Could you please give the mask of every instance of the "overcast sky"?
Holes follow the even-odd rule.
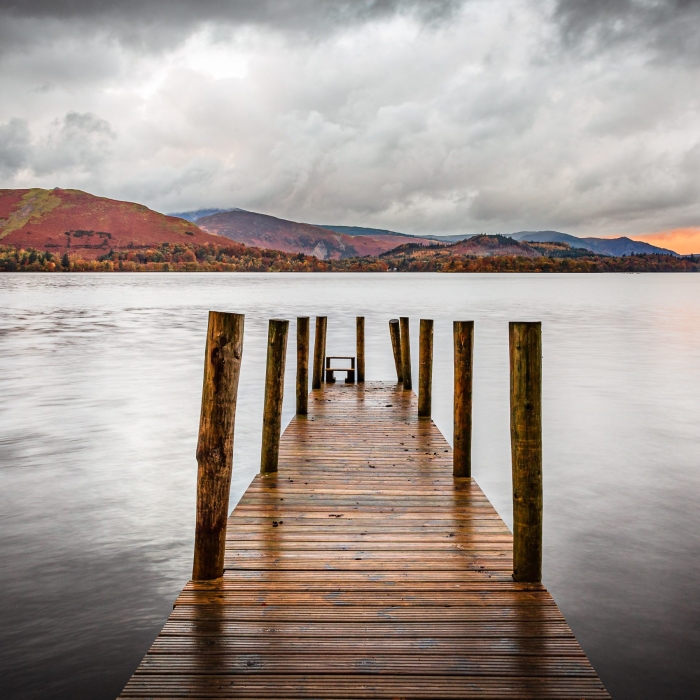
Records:
[[[143,203],[160,211],[235,206],[302,221],[380,227],[415,233],[460,233],[555,229],[582,235],[635,235],[679,229],[690,235],[700,226],[700,0],[482,0],[178,0],[110,2],[106,0],[27,0],[0,4],[0,187],[60,186]]]

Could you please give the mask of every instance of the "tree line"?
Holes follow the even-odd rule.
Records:
[[[9,272],[247,272],[450,272],[458,273],[479,272],[591,273],[612,272],[700,272],[700,256],[675,257],[667,255],[641,254],[619,257],[609,257],[592,254],[563,257],[544,255],[534,258],[511,255],[487,256],[459,255],[431,247],[430,256],[418,248],[385,253],[380,257],[360,257],[337,260],[321,260],[313,256],[250,247],[233,242],[222,245],[186,243],[164,243],[154,247],[111,251],[95,259],[83,259],[79,253],[58,255],[51,252],[13,246],[0,246],[0,271]]]

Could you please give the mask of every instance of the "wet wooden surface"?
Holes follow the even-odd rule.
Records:
[[[279,472],[256,477],[229,518],[224,579],[186,585],[167,623],[124,690],[122,697],[347,698],[603,698],[609,697],[551,596],[542,585],[512,581],[512,535],[475,482],[467,478],[452,478],[452,450],[430,419],[417,417],[416,395],[393,384],[369,383],[357,385],[326,385],[310,395],[308,415],[294,418],[281,438]]]

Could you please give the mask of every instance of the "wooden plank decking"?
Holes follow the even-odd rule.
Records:
[[[549,593],[542,585],[512,582],[511,533],[473,480],[452,478],[451,449],[431,420],[417,417],[416,395],[393,384],[369,383],[357,385],[325,385],[310,396],[308,417],[294,418],[281,439],[279,474],[256,477],[228,521],[225,578],[212,583],[189,583],[178,598],[170,618],[123,692],[122,697],[341,698],[603,698],[609,697]]]

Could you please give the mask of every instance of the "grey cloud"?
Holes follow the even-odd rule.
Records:
[[[13,117],[7,124],[0,124],[0,174],[6,177],[13,177],[27,163],[30,147],[30,132],[26,121]]]
[[[0,173],[7,178],[13,178],[21,169],[26,169],[38,177],[72,172],[77,174],[94,172],[110,155],[112,143],[117,137],[107,121],[89,113],[68,112],[64,117],[53,122],[49,131],[44,137],[33,139],[26,120],[13,118],[6,124],[0,124]]]
[[[559,2],[554,24],[550,6],[513,0],[465,4],[463,11],[445,14],[459,4],[435,3],[443,20],[426,31],[427,14],[416,21],[417,3],[354,4],[352,19],[339,20],[350,3],[300,1],[292,18],[292,4],[276,3],[281,15],[262,25],[273,4],[203,4],[202,21],[214,22],[215,12],[228,13],[220,35],[210,25],[187,48],[159,53],[104,38],[95,28],[126,21],[124,8],[96,5],[84,21],[63,15],[18,18],[45,42],[13,54],[0,71],[0,92],[11,97],[0,104],[0,142],[5,163],[0,186],[75,186],[98,194],[141,202],[162,211],[238,206],[298,220],[335,222],[419,232],[450,233],[557,228],[590,235],[633,233],[700,222],[700,106],[695,87],[697,72],[679,60],[662,61],[657,34],[649,46],[634,38],[630,23],[643,21],[639,1],[597,6],[582,14],[573,5]],[[199,25],[193,10],[176,0],[164,42]],[[130,23],[149,28],[148,8]],[[310,40],[293,40],[305,20]],[[242,70],[218,70],[228,63],[244,62]],[[617,28],[616,38],[605,40],[605,27]],[[82,41],[76,26],[94,30]]]
[[[604,49],[623,49],[640,45],[651,51],[653,58],[664,60],[676,60],[697,65],[700,61],[700,0],[558,0],[553,16],[565,47],[581,49],[592,56]]]
[[[32,2],[0,2],[0,12],[11,16],[67,19],[84,18],[108,18],[121,17],[135,21],[146,19],[163,22],[183,22],[224,20],[241,23],[251,23],[275,26],[297,25],[302,22],[313,22],[317,19],[364,21],[387,16],[400,12],[415,12],[427,19],[443,16],[462,4],[461,0],[219,0],[200,0],[196,3],[189,0],[122,0],[115,2],[108,0],[32,0]]]
[[[397,15],[411,15],[427,25],[439,23],[449,18],[464,4],[465,0],[197,0],[122,0],[115,2],[96,0],[40,0],[29,2],[0,2],[0,39],[9,47],[21,48],[43,39],[35,30],[39,25],[52,33],[56,30],[88,37],[97,31],[145,51],[156,51],[176,45],[202,26],[233,27],[252,26],[292,33],[298,36],[321,39],[357,24],[390,18]]]
[[[38,176],[69,170],[93,171],[109,156],[112,143],[115,139],[116,135],[107,121],[89,113],[68,112],[62,119],[54,121],[52,128],[47,137],[34,151],[32,167]]]

